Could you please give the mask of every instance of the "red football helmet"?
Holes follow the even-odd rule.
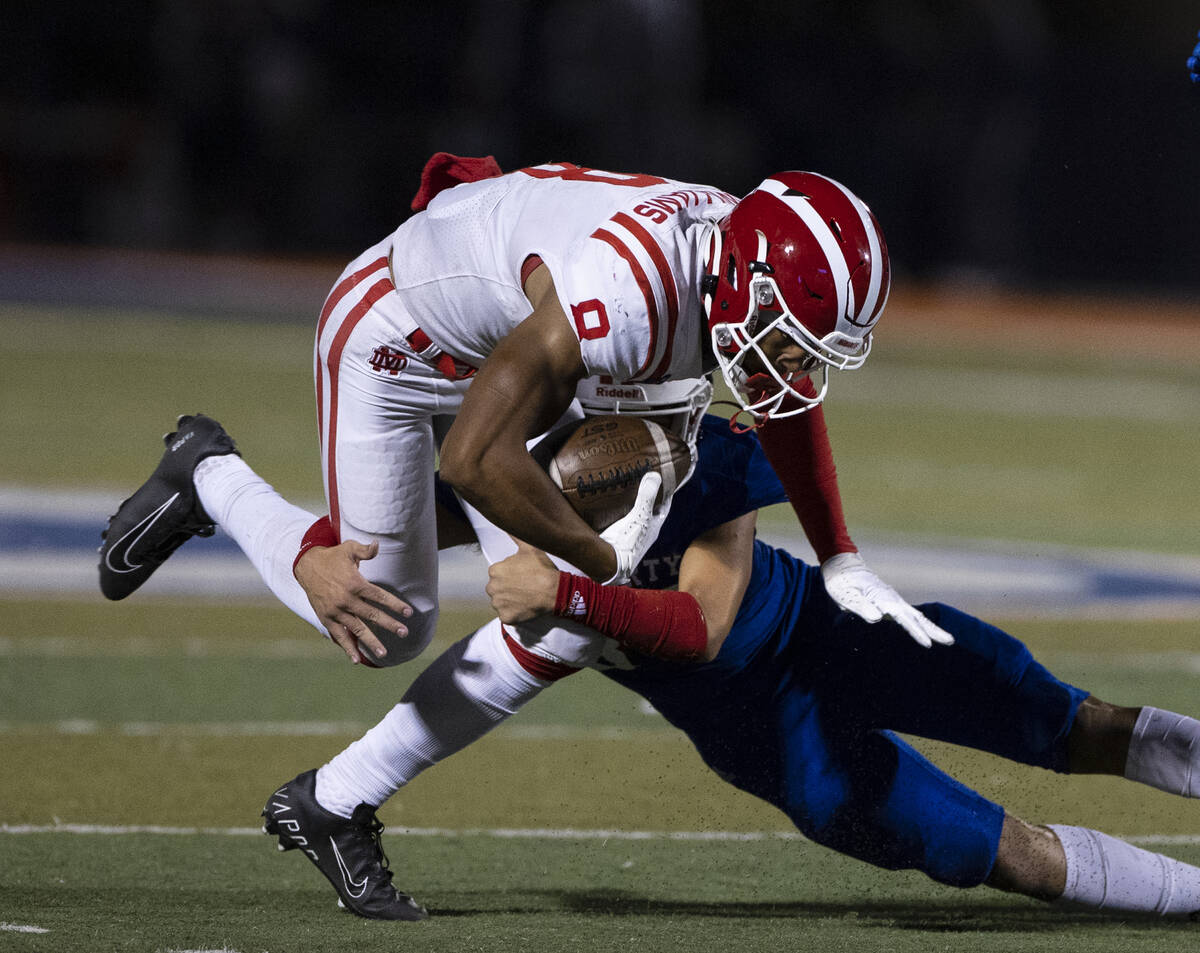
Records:
[[[785,172],[768,178],[746,197],[716,226],[709,240],[703,292],[713,350],[725,378],[743,408],[758,418],[790,416],[820,404],[828,388],[827,368],[852,369],[862,366],[871,348],[871,331],[884,308],[890,287],[890,265],[883,235],[869,207],[840,183],[812,172]],[[762,353],[758,342],[777,328],[810,354],[803,376],[781,374]],[[822,376],[813,398],[796,389],[818,371]],[[747,370],[743,365],[748,354],[756,354],[766,370]]]

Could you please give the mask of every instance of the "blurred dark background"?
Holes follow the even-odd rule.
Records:
[[[775,170],[809,167],[841,179],[869,201],[884,225],[899,271],[917,279],[982,281],[1015,288],[1149,289],[1192,299],[1200,294],[1200,87],[1189,83],[1184,65],[1200,26],[1196,2],[1098,3],[1075,0],[906,0],[729,3],[700,0],[463,0],[457,4],[312,0],[120,0],[110,3],[6,2],[0,92],[0,242],[346,259],[393,229],[405,216],[425,159],[434,151],[495,155],[505,168],[556,160],[708,183],[741,194]]]

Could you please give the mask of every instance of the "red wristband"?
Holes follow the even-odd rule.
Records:
[[[702,609],[694,597],[687,593],[668,590],[635,589],[627,586],[605,586],[586,577],[563,572],[559,574],[559,583],[554,610],[554,615],[579,621],[612,638],[625,647],[641,654],[674,661],[692,661],[701,657],[707,645],[707,626]]]
[[[311,549],[317,547],[330,547],[338,545],[340,541],[332,526],[329,516],[325,515],[315,521],[306,532],[303,538],[298,552],[293,562],[292,570],[294,576],[296,567],[301,557]]]

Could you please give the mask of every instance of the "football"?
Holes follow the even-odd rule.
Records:
[[[585,418],[569,434],[550,460],[547,472],[579,515],[599,533],[626,514],[634,503],[642,477],[653,469],[662,475],[663,484],[656,502],[672,494],[687,474],[691,465],[690,451],[686,443],[654,421],[630,415],[604,415]]]

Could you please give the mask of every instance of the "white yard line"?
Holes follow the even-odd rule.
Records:
[[[161,953],[240,953],[238,951],[228,947],[223,947],[219,949],[167,949]]]
[[[6,922],[0,922],[0,932],[11,932],[33,934],[45,934],[51,931],[47,929],[32,925],[15,924]]]
[[[223,947],[219,949],[190,949],[186,950],[180,949],[167,949],[161,953],[238,953],[240,952],[228,947]]]
[[[24,722],[0,721],[0,735],[12,734],[74,736],[113,734],[126,737],[237,738],[360,736],[372,726],[368,722],[346,721],[263,721],[188,723],[136,722],[103,723],[93,719],[77,718],[48,722]],[[541,725],[502,725],[493,733],[496,737],[524,741],[621,741],[675,739],[683,740],[683,735],[657,721],[647,723],[649,727]],[[657,718],[657,713],[651,711],[642,713]]]
[[[607,829],[551,828],[520,829],[506,828],[487,829],[416,828],[388,826],[390,836],[444,838],[483,837],[497,839],[728,842],[790,841],[808,843],[807,838],[795,831],[659,831]],[[73,823],[59,823],[44,825],[0,823],[0,835],[64,834],[114,836],[149,835],[172,836],[262,836],[263,832],[258,827],[183,827],[156,825],[108,825]],[[1124,840],[1134,844],[1159,847],[1200,845],[1200,833],[1192,834],[1152,834],[1125,836]]]

